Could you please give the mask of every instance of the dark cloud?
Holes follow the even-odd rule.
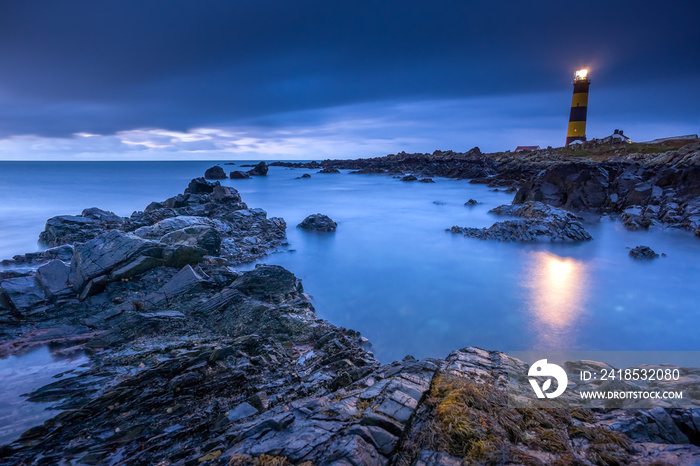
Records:
[[[23,134],[66,136],[79,132],[108,134],[129,129],[153,127],[184,131],[193,127],[255,122],[275,125],[275,114],[375,101],[467,98],[543,92],[568,88],[572,71],[579,66],[592,67],[593,90],[645,86],[660,106],[645,109],[650,112],[668,109],[667,100],[678,102],[676,117],[697,120],[695,106],[668,88],[670,82],[699,80],[700,72],[700,30],[696,23],[700,13],[700,4],[694,0],[664,3],[631,1],[545,2],[481,1],[239,1],[129,0],[102,2],[87,0],[66,2],[46,1],[3,2],[0,8],[0,136]],[[639,105],[643,95],[635,101],[620,102],[622,106]]]

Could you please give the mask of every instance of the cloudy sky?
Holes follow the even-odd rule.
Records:
[[[0,159],[126,159],[308,159],[376,156],[401,151],[466,150],[476,145],[485,151],[511,150],[517,145],[561,146],[565,138],[574,69],[586,66],[592,71],[587,136],[602,137],[621,127],[634,140],[700,132],[700,1],[553,1],[452,0],[414,1],[197,0],[43,1],[24,0],[0,4]]]

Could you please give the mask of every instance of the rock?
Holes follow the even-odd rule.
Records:
[[[575,241],[585,241],[593,239],[585,229],[580,218],[569,212],[538,202],[529,201],[522,205],[505,205],[492,209],[490,213],[520,217],[516,220],[509,220],[498,222],[487,228],[464,228],[456,226],[449,231],[480,239],[487,239],[510,242],[517,241],[525,242],[538,241],[564,242]]]
[[[306,173],[302,174],[300,177],[296,178],[299,179],[310,178],[311,176],[310,174]]]
[[[156,240],[160,240],[165,236],[180,231],[191,229],[195,229],[199,230],[206,229],[214,229],[219,231],[223,234],[229,234],[231,231],[231,226],[227,225],[220,220],[197,216],[190,216],[182,215],[177,217],[167,218],[149,226],[142,227],[134,231],[135,235],[142,238]]]
[[[220,183],[217,181],[212,183],[208,181],[203,178],[196,178],[191,181],[188,186],[185,192],[191,194],[211,194],[216,186],[220,186]]]
[[[134,235],[112,230],[106,234],[82,244],[76,246],[72,257],[70,279],[76,292],[80,292],[88,282],[98,277],[108,274],[118,267],[130,261],[138,256],[148,256],[161,259],[165,248],[157,242],[145,240]]]
[[[651,260],[660,256],[650,248],[646,246],[637,246],[629,251],[629,256],[635,259],[640,260]]]
[[[162,256],[165,266],[179,268],[188,265],[197,265],[207,254],[207,250],[200,247],[188,244],[177,244],[173,247],[170,247],[163,250]]]
[[[211,196],[212,200],[219,203],[240,202],[241,198],[237,190],[229,187],[221,186],[215,186]]]
[[[303,229],[314,231],[323,232],[331,232],[335,231],[337,227],[337,223],[327,216],[319,213],[313,214],[305,218],[298,226]]]
[[[119,225],[124,222],[124,218],[117,215],[113,212],[100,209],[96,207],[91,207],[93,208],[84,209],[81,214],[82,217],[89,218],[97,221],[104,225],[105,224],[114,224]]]
[[[633,206],[625,209],[620,216],[620,220],[626,229],[633,231],[648,229],[652,224],[652,220],[645,214],[645,209],[639,206]]]
[[[195,270],[190,265],[186,265],[164,285],[157,290],[148,294],[144,299],[146,307],[153,307],[164,301],[172,299],[181,294],[186,293],[208,281],[209,278],[199,268],[199,271]]]
[[[469,199],[468,201],[463,204],[466,206],[474,206],[480,204],[479,202],[473,199]]]
[[[0,281],[0,309],[15,310],[21,313],[31,307],[43,302],[46,298],[44,291],[33,274],[28,276],[6,279]]]
[[[422,183],[435,183],[433,179],[431,178],[424,178],[417,180]]]
[[[300,283],[294,275],[282,267],[278,266],[258,264],[254,269],[243,274],[231,284],[231,287],[236,289],[248,296],[253,296],[262,299],[275,299],[280,300],[291,293],[294,294],[303,291],[300,286]]]
[[[328,168],[323,168],[322,170],[318,171],[318,173],[327,174],[339,174],[340,172],[338,169],[330,167],[326,167]]]
[[[242,419],[258,414],[258,410],[250,404],[246,402],[244,402],[229,411],[228,418],[231,422],[235,422]]]
[[[20,255],[15,255],[12,259],[0,261],[0,265],[11,266],[11,265],[34,264],[40,264],[52,260],[57,259],[65,262],[71,259],[73,252],[73,246],[66,244],[42,251]]]
[[[416,181],[419,179],[413,175],[407,175],[401,178],[402,179],[400,180],[405,182]]]
[[[212,179],[214,180],[225,179],[227,178],[226,174],[224,170],[221,166],[216,165],[206,170],[204,176],[205,179]]]
[[[246,173],[241,171],[239,171],[235,170],[237,171],[234,171],[230,172],[230,179],[247,179],[251,177]]]
[[[425,449],[420,451],[418,457],[412,465],[413,466],[461,466],[465,464],[460,458],[441,452],[440,452]]]
[[[266,176],[268,172],[268,166],[266,162],[262,161],[261,161],[252,169],[247,172],[248,175],[253,176]]]
[[[60,260],[54,259],[39,267],[36,272],[36,278],[47,297],[51,297],[69,292],[71,288],[69,281],[70,267]]]
[[[108,220],[103,221],[99,220],[98,216],[93,214],[95,209],[86,209],[84,213],[89,212],[91,216],[74,216],[66,215],[53,217],[46,222],[45,229],[39,234],[39,242],[44,245],[55,246],[80,242],[84,242],[94,238],[103,233],[105,229],[119,229],[122,227],[123,219],[110,213],[104,217]],[[115,217],[121,221],[114,221]]]
[[[146,272],[156,267],[164,265],[165,261],[161,258],[154,257],[150,256],[140,255],[123,265],[117,268],[110,273],[109,278],[110,281],[129,279]]]

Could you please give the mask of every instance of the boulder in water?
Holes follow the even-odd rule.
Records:
[[[308,230],[323,232],[331,232],[335,231],[337,227],[337,223],[327,216],[323,214],[318,213],[309,216],[304,219],[298,226],[299,227]]]
[[[268,172],[268,166],[266,162],[262,161],[261,161],[253,168],[247,172],[248,175],[255,176],[266,176]]]
[[[230,179],[247,179],[251,177],[246,173],[241,171],[235,170],[237,171],[232,171],[230,174]]]
[[[637,260],[652,260],[659,257],[659,255],[649,247],[641,245],[630,250],[629,256]]]
[[[216,165],[206,170],[204,176],[205,179],[211,179],[215,180],[227,178],[226,174],[224,170],[221,166]]]

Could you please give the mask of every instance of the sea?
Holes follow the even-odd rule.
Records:
[[[462,180],[434,178],[435,183],[402,182],[390,175],[320,174],[313,170],[271,167],[268,176],[221,182],[238,190],[248,205],[265,209],[269,216],[283,217],[287,223],[287,246],[257,262],[284,266],[300,278],[319,316],[336,325],[358,330],[371,341],[375,356],[384,363],[410,355],[418,358],[446,356],[452,350],[467,346],[506,351],[531,350],[700,350],[700,241],[688,232],[669,229],[631,232],[607,217],[585,224],[594,240],[578,244],[508,243],[471,239],[445,231],[454,225],[486,228],[499,219],[488,210],[511,201],[514,195]],[[0,162],[0,259],[41,249],[36,240],[49,216],[80,213],[86,207],[98,207],[126,216],[150,203],[182,192],[190,181],[218,162],[228,171],[239,169],[242,162],[183,161],[179,162]],[[312,213],[324,213],[339,223],[336,233],[309,233],[295,226]],[[630,259],[629,248],[645,244],[665,256],[648,263]],[[464,206],[469,198],[480,202],[475,207]],[[312,177],[298,179],[305,172]]]

